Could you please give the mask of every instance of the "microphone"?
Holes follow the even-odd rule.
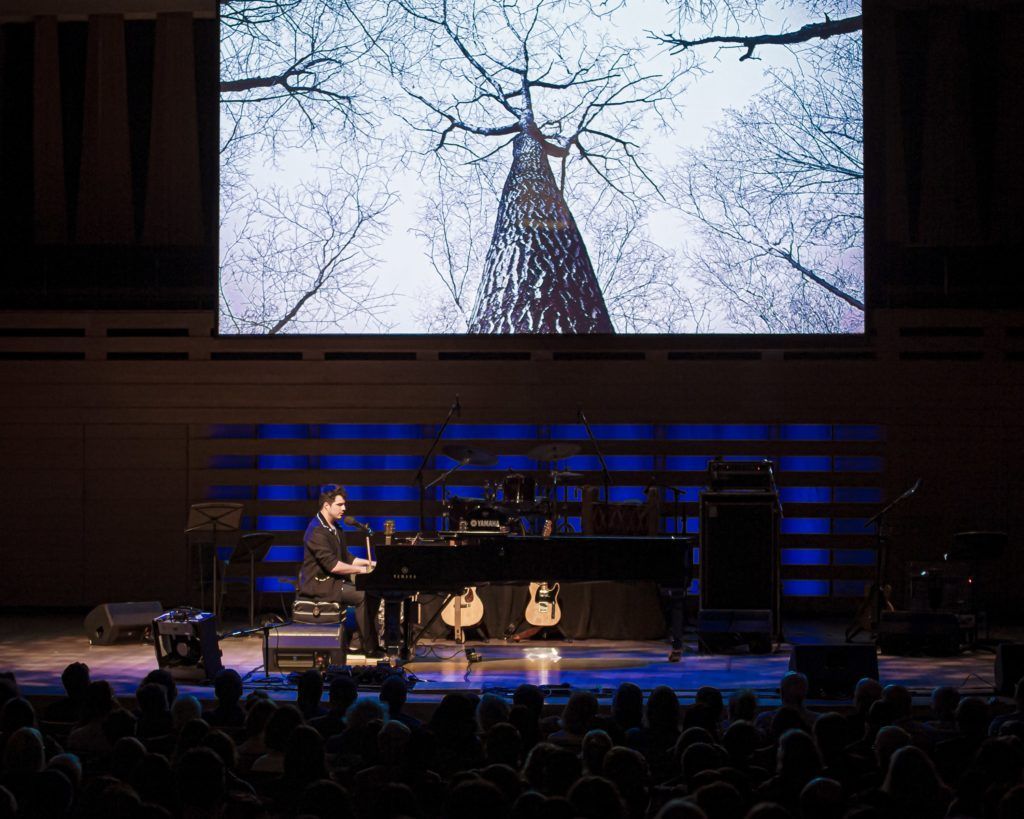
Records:
[[[367,525],[359,521],[355,517],[347,516],[343,520],[346,525],[355,527],[368,534],[372,532],[371,528]]]

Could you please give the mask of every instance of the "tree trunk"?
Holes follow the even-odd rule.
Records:
[[[572,215],[556,183],[541,143],[529,133],[520,133],[513,142],[513,161],[501,195],[495,227],[469,328],[471,333],[613,333],[613,327],[585,245]]]

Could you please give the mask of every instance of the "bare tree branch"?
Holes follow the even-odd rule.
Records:
[[[756,48],[763,45],[792,45],[819,39],[823,40],[834,36],[856,32],[862,30],[862,18],[860,14],[837,20],[832,20],[827,17],[823,21],[806,24],[797,30],[773,34],[725,36],[717,35],[690,40],[674,34],[657,35],[652,32],[650,36],[656,41],[671,47],[673,53],[679,53],[685,50],[709,44],[738,45],[744,47],[746,51],[739,57],[740,61],[751,59]]]

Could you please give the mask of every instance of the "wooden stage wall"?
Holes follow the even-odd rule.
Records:
[[[815,580],[783,601],[790,613],[849,612],[855,603],[848,589],[870,576],[870,568],[839,556],[873,547],[873,537],[853,524],[880,508],[863,498],[890,499],[921,476],[923,488],[893,519],[891,578],[899,596],[905,588],[905,561],[939,559],[957,530],[1008,530],[1012,553],[983,580],[996,608],[1010,614],[1019,598],[1022,487],[1024,316],[1015,312],[875,311],[872,332],[854,337],[541,338],[242,338],[213,336],[213,315],[205,312],[0,313],[0,435],[4,455],[0,481],[0,598],[6,606],[90,605],[102,601],[155,598],[169,604],[187,599],[184,523],[189,504],[216,496],[226,485],[243,494],[249,526],[272,522],[280,545],[302,542],[287,520],[306,518],[314,504],[300,498],[267,495],[260,487],[285,485],[309,490],[332,480],[364,487],[408,486],[434,431],[458,393],[466,439],[513,459],[553,434],[551,425],[567,425],[570,440],[580,406],[594,426],[636,425],[642,438],[602,438],[603,452],[637,468],[612,471],[617,485],[643,487],[653,470],[665,483],[694,487],[703,482],[691,456],[734,455],[831,459],[827,471],[779,471],[782,489],[816,488],[823,496],[791,495],[782,543],[792,559],[782,573],[789,580]],[[353,506],[360,516],[413,518],[418,506],[405,489],[396,496],[370,494]],[[536,428],[536,437],[489,440],[473,437],[478,425]],[[263,435],[261,425],[297,425],[307,431],[281,439]],[[464,472],[454,483],[472,487],[502,472]],[[337,425],[380,425],[356,440]],[[287,561],[264,567],[263,574],[288,575],[295,567]],[[685,497],[684,517],[697,516],[696,495]],[[273,470],[273,456],[307,458]],[[589,482],[601,482],[592,462],[582,461]],[[873,490],[853,504],[843,489]],[[832,430],[808,441],[800,429]],[[853,471],[838,468],[839,458],[853,459]]]

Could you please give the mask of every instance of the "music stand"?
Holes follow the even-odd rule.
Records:
[[[217,536],[218,532],[237,531],[240,527],[243,504],[234,502],[206,502],[191,504],[184,533],[189,534],[208,531],[212,533],[213,570],[211,611],[217,615],[217,581],[218,569]],[[202,559],[200,554],[200,605],[204,602],[202,567]]]

